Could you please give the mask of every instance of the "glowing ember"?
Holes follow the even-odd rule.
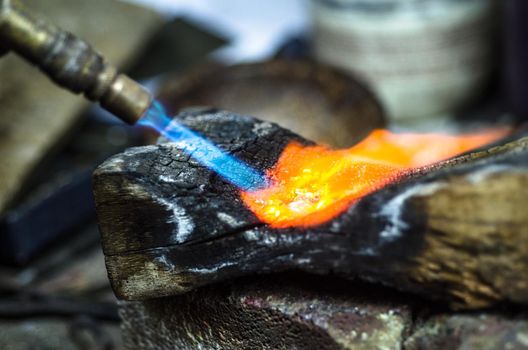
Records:
[[[304,146],[297,143],[289,144],[274,167],[268,170],[266,174],[272,181],[272,186],[256,191],[240,193],[246,204],[257,216],[260,220],[278,228],[294,226],[311,226],[323,223],[336,216],[360,198],[394,181],[411,169],[429,165],[492,142],[504,136],[510,131],[503,129],[469,135],[425,134],[396,134],[386,130],[375,130],[365,139],[351,148],[342,150],[332,150],[323,146]]]

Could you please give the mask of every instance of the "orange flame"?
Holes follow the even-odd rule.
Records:
[[[349,149],[333,150],[324,146],[304,146],[295,142],[288,145],[273,168],[265,173],[272,182],[270,187],[250,192],[242,192],[241,196],[246,205],[253,211],[260,220],[276,228],[283,228],[293,226],[312,226],[324,223],[342,212],[360,198],[398,179],[409,170],[438,162],[500,139],[510,132],[506,128],[474,134],[461,135],[433,134],[398,134],[385,130],[375,130],[365,139]]]

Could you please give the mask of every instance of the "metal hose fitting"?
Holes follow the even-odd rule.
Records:
[[[32,14],[18,0],[0,0],[0,55],[7,50],[15,52],[37,66],[59,85],[75,93],[82,93],[89,99],[100,103],[103,108],[129,124],[133,124],[142,117],[151,104],[152,98],[149,92],[139,84],[125,75],[118,73],[116,68],[109,64],[102,55],[93,48],[85,41]]]

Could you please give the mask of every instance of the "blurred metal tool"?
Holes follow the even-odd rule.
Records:
[[[13,51],[37,66],[59,85],[75,93],[82,93],[89,99],[100,103],[103,108],[129,124],[133,124],[142,117],[151,104],[152,100],[151,94],[139,84],[125,75],[118,73],[116,68],[108,63],[103,56],[83,40],[32,14],[17,0],[0,0],[0,55]]]

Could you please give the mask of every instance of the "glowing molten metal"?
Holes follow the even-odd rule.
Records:
[[[375,130],[365,139],[351,148],[342,150],[333,150],[323,146],[304,146],[295,142],[288,145],[273,168],[269,169],[266,174],[271,181],[271,185],[264,189],[241,193],[242,199],[260,220],[274,227],[281,228],[293,226],[311,226],[323,223],[338,215],[360,198],[396,180],[411,169],[429,165],[492,142],[506,135],[509,130],[501,129],[482,133],[456,136],[444,134],[398,134],[385,130]]]

